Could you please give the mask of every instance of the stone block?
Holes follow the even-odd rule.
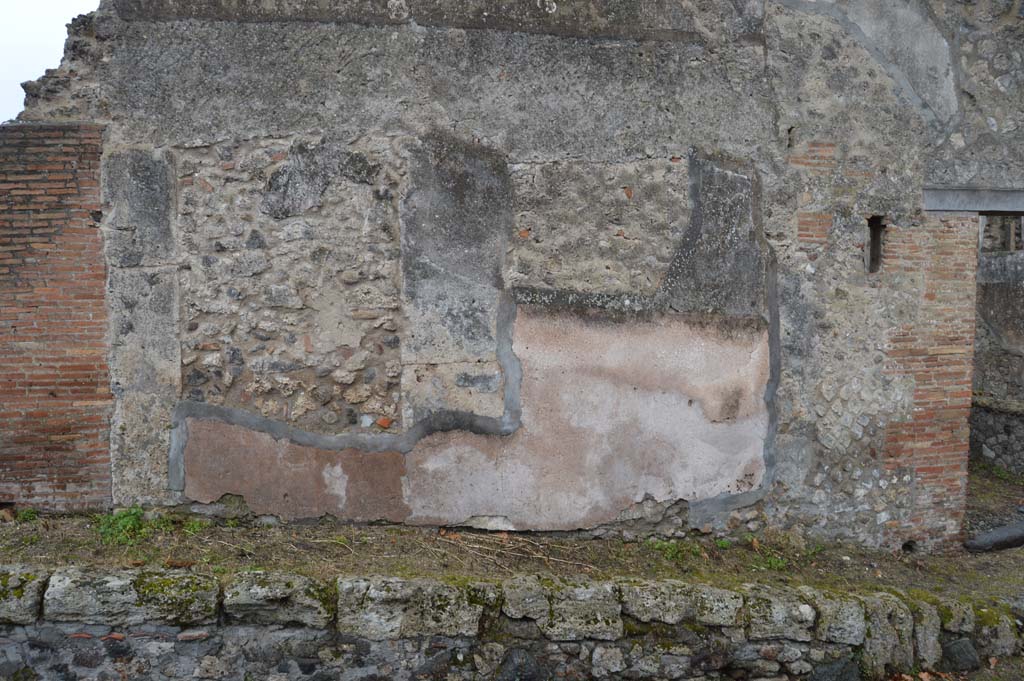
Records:
[[[975,639],[982,655],[987,658],[991,657],[1002,658],[1018,655],[1021,649],[1021,642],[1018,636],[1017,625],[1012,616],[998,612],[989,611],[984,613],[986,622],[979,627]]]
[[[78,568],[64,568],[54,573],[45,592],[43,610],[47,621],[122,626],[161,623],[179,626],[194,626],[214,623],[216,619],[219,587],[215,579],[178,570],[155,571],[123,570],[119,571],[85,570]]]
[[[178,283],[176,270],[169,268],[154,270],[123,269],[114,268],[109,271],[107,300],[110,310],[111,347],[110,360],[112,381],[126,391],[153,394],[176,395],[180,392],[181,376],[181,352],[176,321],[178,310]]]
[[[932,604],[921,602],[916,602],[911,605],[914,618],[914,651],[917,664],[920,668],[929,671],[936,671],[942,656],[942,648],[940,640],[941,630],[941,620],[937,608]]]
[[[623,625],[617,587],[612,583],[567,581],[557,580],[542,584],[537,578],[527,577],[508,581],[503,587],[505,598],[501,611],[507,616],[515,619],[524,618],[534,620],[546,638],[555,641],[576,641],[589,639],[606,640],[615,640],[623,634]]]
[[[856,662],[850,658],[846,658],[817,666],[808,678],[808,681],[861,681],[861,674]]]
[[[338,580],[338,629],[341,633],[371,640],[388,640],[420,636],[477,636],[480,621],[485,605],[498,603],[496,587],[484,584],[462,586],[458,587],[428,580],[408,580],[381,577],[368,579],[352,579],[342,578]]]
[[[982,664],[977,651],[972,641],[966,638],[960,638],[950,642],[943,647],[942,667],[944,671],[957,673],[974,671],[980,669]]]
[[[159,505],[174,503],[178,498],[173,490],[182,488],[179,480],[169,481],[168,453],[171,441],[171,430],[166,428],[153,428],[153,423],[168,424],[173,422],[173,410],[178,400],[173,396],[138,391],[126,393],[117,401],[112,420],[110,449],[112,481],[111,492],[114,505],[127,507],[134,504]]]
[[[817,619],[817,613],[806,597],[798,592],[782,589],[767,589],[760,587],[747,587],[745,591],[745,610],[748,621],[748,635],[751,640],[784,639],[795,641],[811,641],[814,637],[812,631]]]
[[[46,586],[48,575],[44,572],[20,565],[0,566],[0,624],[28,625],[34,623],[40,615],[43,593]]]
[[[236,575],[225,589],[223,605],[225,613],[230,620],[246,624],[272,624],[288,626],[303,626],[315,628],[326,628],[332,619],[334,604],[328,589],[309,578],[295,574],[265,571],[256,571]]]
[[[103,161],[103,198],[107,213],[105,225],[109,228],[105,240],[108,261],[115,267],[133,267],[166,264],[175,256],[176,245],[172,227],[173,199],[173,174],[171,160],[165,152],[142,149],[110,152]]]
[[[502,605],[502,613],[513,619],[529,619],[538,620],[549,615],[550,611],[550,600],[546,591],[537,578],[523,576],[514,578],[503,583],[502,587],[504,598]]]
[[[403,364],[466,362],[494,360],[497,348],[499,307],[505,251],[513,228],[511,180],[503,156],[493,150],[467,143],[439,132],[423,138],[422,144],[411,152],[410,185],[401,207],[401,265],[410,333],[402,348]]]
[[[282,219],[301,215],[321,205],[322,196],[329,185],[336,177],[343,177],[351,181],[369,184],[380,170],[379,166],[370,163],[366,157],[359,153],[346,151],[341,145],[327,142],[315,146],[299,142],[291,148],[288,162],[274,172],[268,182],[261,205],[262,212],[276,219]]]
[[[968,634],[973,633],[975,626],[975,614],[972,604],[963,601],[950,599],[939,599],[938,609],[942,622],[942,629],[947,632],[961,634]]]
[[[863,649],[862,661],[864,668],[876,677],[881,678],[889,667],[896,669],[911,669],[914,664],[914,641],[913,634],[914,618],[909,608],[898,598],[890,594],[879,594],[863,598],[868,625],[867,633]]]
[[[693,205],[691,219],[665,275],[656,297],[660,304],[675,312],[703,314],[711,313],[740,317],[767,318],[767,287],[768,247],[755,216],[753,180],[739,171],[720,167],[711,161],[693,157],[690,162],[690,175],[697,190],[691,198]]]
[[[825,593],[806,587],[802,587],[798,590],[817,608],[819,614],[814,636],[820,641],[858,646],[864,642],[866,631],[865,609],[862,603],[855,598],[847,598]]]
[[[630,583],[621,583],[619,587],[621,595],[623,613],[644,622],[656,621],[673,624],[685,621],[707,626],[736,626],[743,604],[743,597],[737,593],[712,587],[665,580],[656,582]]]

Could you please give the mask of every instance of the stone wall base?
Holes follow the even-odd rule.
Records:
[[[672,581],[569,581],[517,576],[503,582],[343,577],[328,585],[298,575],[269,572],[244,572],[220,584],[215,578],[182,571],[85,571],[69,568],[50,573],[23,567],[0,568],[0,679],[269,679],[578,679],[601,678],[660,679],[834,680],[877,679],[922,670],[964,671],[981,666],[981,661],[1020,654],[1020,613],[998,604],[975,608],[962,601],[887,593],[841,594],[805,588],[747,585],[729,589]]]

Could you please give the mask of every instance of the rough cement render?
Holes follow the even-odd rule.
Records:
[[[561,528],[600,525],[652,504],[659,512],[690,501],[690,521],[708,529],[761,520],[873,544],[897,542],[929,498],[912,469],[880,462],[892,425],[912,420],[917,378],[893,365],[893,340],[907,324],[922,324],[929,287],[923,270],[888,260],[877,277],[865,271],[866,217],[884,216],[890,244],[914,234],[941,253],[943,232],[921,212],[924,186],[1022,189],[1020,9],[1002,2],[700,2],[686,5],[588,0],[500,7],[448,2],[346,3],[117,0],[73,24],[64,65],[29,86],[26,118],[105,122],[111,363],[118,402],[114,426],[115,503],[210,501],[237,492],[266,513]],[[742,408],[720,422],[726,392],[694,388],[739,380]],[[544,363],[553,359],[580,369],[564,379]],[[710,343],[730,362],[697,362]],[[954,518],[936,520],[947,537],[957,532]],[[828,225],[808,238],[801,219]]]

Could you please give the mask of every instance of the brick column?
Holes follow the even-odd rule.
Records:
[[[896,328],[889,337],[886,371],[892,375],[913,377],[914,385],[910,419],[891,423],[886,429],[883,461],[889,470],[904,470],[913,475],[913,516],[903,523],[893,522],[889,529],[896,538],[924,538],[933,542],[955,537],[960,529],[965,507],[969,445],[975,323],[978,217],[974,215],[931,213],[924,224],[908,228],[893,226],[887,230],[884,260],[889,276],[923,275],[924,285],[916,319]]]
[[[110,497],[109,428],[111,401],[106,345],[105,266],[99,222],[99,180],[102,127],[92,125],[0,125],[0,500],[50,509],[69,510],[108,506]]]

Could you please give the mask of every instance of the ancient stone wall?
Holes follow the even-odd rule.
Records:
[[[83,571],[75,567],[54,571],[0,566],[0,674],[7,678],[59,678],[75,676],[145,679],[355,679],[359,678],[532,679],[564,678],[840,680],[881,679],[908,672],[970,670],[1020,653],[1019,616],[1000,603],[978,604],[921,594],[883,593],[855,594],[749,584],[732,590],[676,581],[620,581],[558,580],[518,577],[499,582],[343,577],[328,585],[294,574],[256,571],[235,575],[222,586],[213,578],[183,571]]]
[[[103,122],[103,220],[109,281],[110,369],[116,400],[110,442],[114,504],[211,504],[237,494],[258,514],[518,529],[650,532],[756,530],[768,524],[875,545],[929,544],[957,537],[963,505],[974,320],[977,215],[925,212],[924,189],[965,186],[1023,187],[1020,8],[997,2],[696,2],[580,0],[502,5],[484,2],[110,1],[72,25],[65,62],[28,87],[26,120]]]
[[[16,502],[60,509],[102,508],[109,504],[111,479],[108,445],[112,401],[106,360],[108,319],[105,297],[105,268],[99,224],[99,171],[102,128],[95,125],[13,125],[0,127],[0,502]]]

